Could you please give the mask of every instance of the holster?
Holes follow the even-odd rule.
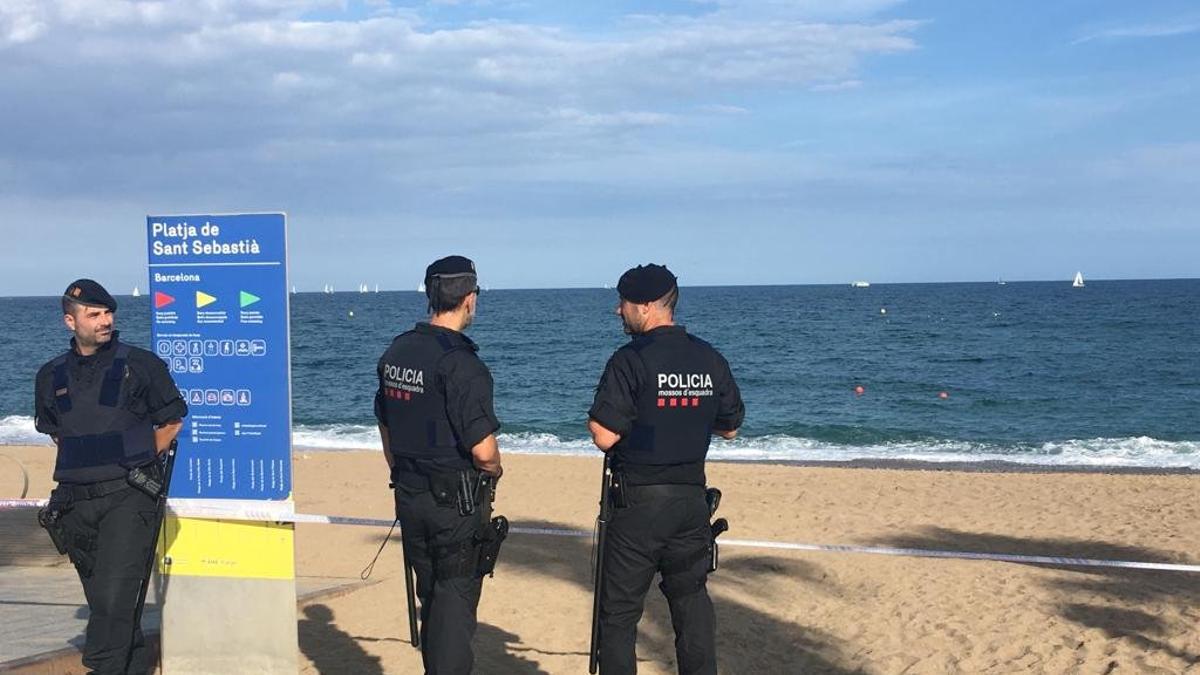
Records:
[[[490,520],[476,537],[479,541],[479,552],[477,573],[480,577],[485,576],[493,576],[501,545],[507,536],[509,528],[509,521],[503,516],[496,516]]]
[[[49,504],[38,512],[38,523],[46,529],[59,554],[66,554],[82,576],[87,577],[91,575],[95,565],[95,553],[98,531],[78,525],[71,529],[63,523],[63,516],[70,511],[73,505],[69,490],[61,485],[51,492]]]
[[[465,471],[457,474],[459,491],[455,499],[461,516],[478,515],[480,528],[468,539],[436,549],[434,553],[435,576],[440,579],[474,576],[478,578],[493,575],[501,546],[509,531],[509,521],[502,515],[490,519],[496,481],[485,474]],[[469,507],[470,513],[462,512]]]
[[[51,494],[47,505],[38,510],[37,519],[40,526],[46,530],[60,556],[68,553],[68,536],[61,522],[61,517],[71,508],[71,501],[65,490],[55,489]]]

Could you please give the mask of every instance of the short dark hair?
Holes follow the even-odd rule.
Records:
[[[429,310],[435,314],[444,313],[458,309],[469,295],[478,291],[477,277],[469,275],[436,276],[430,277],[429,296]]]
[[[62,298],[62,308],[64,315],[69,315],[74,316],[78,309],[78,308],[83,306],[82,304],[65,295]]]
[[[679,290],[677,285],[665,295],[656,301],[666,307],[670,311],[674,313],[679,297]]]

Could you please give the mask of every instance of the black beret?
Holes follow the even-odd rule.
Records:
[[[646,303],[658,300],[676,288],[677,279],[665,266],[654,264],[647,264],[638,266],[627,271],[621,276],[617,286],[620,297],[630,302],[637,303]]]
[[[85,306],[106,308],[115,312],[117,308],[117,304],[115,300],[102,285],[92,279],[78,279],[70,284],[64,293],[65,298]]]

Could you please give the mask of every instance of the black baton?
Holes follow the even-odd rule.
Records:
[[[140,586],[132,626],[132,630],[125,661],[128,671],[134,648],[134,636],[140,628],[142,615],[157,552],[157,544],[164,520],[167,500],[177,449],[177,441],[173,439],[165,453],[165,458],[163,462],[163,482],[157,494],[153,534],[146,561],[144,567],[145,573]]]
[[[603,575],[604,556],[607,526],[610,518],[610,493],[612,486],[612,477],[609,454],[605,454],[602,474],[602,484],[597,522],[594,574],[594,590],[588,672],[593,675],[597,672],[600,646],[600,609]]]

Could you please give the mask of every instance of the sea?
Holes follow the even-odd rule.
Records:
[[[713,442],[710,459],[792,461],[907,460],[975,463],[997,461],[1072,467],[1200,468],[1200,280],[1093,281],[1074,289],[1069,281],[910,284],[683,287],[676,320],[721,350],[729,360],[747,406],[746,421],[737,440]],[[480,294],[478,315],[468,331],[493,374],[503,452],[583,455],[594,451],[586,435],[586,415],[599,376],[610,354],[628,340],[615,313],[616,291],[598,289],[488,290]],[[413,290],[373,293],[301,293],[290,296],[294,448],[365,449],[380,447],[372,412],[376,361],[392,338],[425,317],[425,297]],[[32,426],[33,377],[38,367],[68,346],[57,297],[0,297],[9,329],[0,335],[0,444],[47,444]],[[147,346],[150,314],[148,297],[119,297],[118,327],[125,341]]]

